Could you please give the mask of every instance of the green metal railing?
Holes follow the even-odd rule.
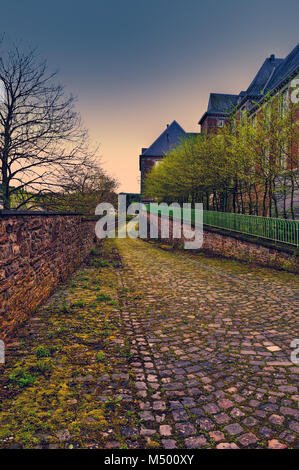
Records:
[[[249,215],[230,213],[226,213],[214,211],[203,211],[203,223],[206,225],[222,228],[263,238],[278,242],[281,242],[297,246],[299,246],[299,221],[290,220]]]
[[[290,220],[249,215],[212,211],[203,210],[203,224],[212,227],[221,228],[240,233],[248,234],[254,236],[299,247],[299,220]],[[184,220],[194,223],[195,217],[195,208],[184,213]],[[168,207],[158,209],[158,206],[152,205],[150,209],[154,212],[158,212],[164,215],[168,214]],[[181,208],[170,209],[170,214],[175,218],[181,218]],[[148,211],[150,205],[146,205]]]

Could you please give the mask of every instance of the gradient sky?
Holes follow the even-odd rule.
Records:
[[[285,57],[298,42],[298,32],[299,0],[169,0],[50,0],[16,0],[0,1],[0,30],[10,40],[16,40],[27,46],[37,46],[42,56],[46,58],[51,69],[59,69],[59,78],[67,90],[78,97],[78,106],[93,141],[99,143],[103,166],[121,182],[120,190],[128,192],[139,192],[138,158],[141,147],[148,147],[169,123],[176,119],[186,131],[199,131],[198,121],[206,108],[210,92],[238,93],[247,87],[265,58],[273,53],[278,57]]]

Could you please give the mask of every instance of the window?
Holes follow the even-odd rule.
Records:
[[[217,127],[223,127],[224,125],[224,119],[217,119]]]

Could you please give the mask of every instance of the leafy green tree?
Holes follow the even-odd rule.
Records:
[[[266,98],[262,106],[256,106],[253,112],[244,111],[235,114],[219,133],[203,134],[183,140],[178,146],[167,154],[164,158],[147,176],[145,182],[145,194],[159,201],[172,202],[202,202],[207,210],[226,211],[254,215],[272,216],[294,217],[294,195],[298,187],[297,174],[298,160],[298,105],[287,101],[284,94]]]

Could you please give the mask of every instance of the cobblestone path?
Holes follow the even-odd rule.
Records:
[[[117,274],[120,268],[119,259],[112,242],[107,241],[91,253],[86,261],[24,325],[16,332],[15,337],[6,343],[6,365],[0,365],[0,448],[123,448],[147,445],[138,432],[139,419],[135,410],[133,378],[128,367],[130,352],[124,335],[118,299],[119,287]]]
[[[124,292],[123,315],[133,357],[129,367],[136,378],[135,386],[138,398],[139,415],[142,420],[141,433],[149,442],[153,440],[166,448],[199,448],[206,447],[229,448],[273,448],[298,447],[299,426],[298,395],[298,379],[299,367],[290,362],[291,340],[299,337],[298,324],[298,304],[296,296],[296,276],[244,265],[224,260],[208,258],[183,252],[168,252],[141,240],[119,239],[116,242],[124,267],[120,274],[120,281]]]
[[[119,239],[105,241],[104,245],[93,251],[86,262],[28,321],[6,345],[6,363],[0,367],[0,448],[215,448],[298,448],[299,425],[298,367],[290,361],[292,339],[299,338],[295,275],[257,268],[221,259],[214,259],[184,251],[174,251],[140,240]]]

